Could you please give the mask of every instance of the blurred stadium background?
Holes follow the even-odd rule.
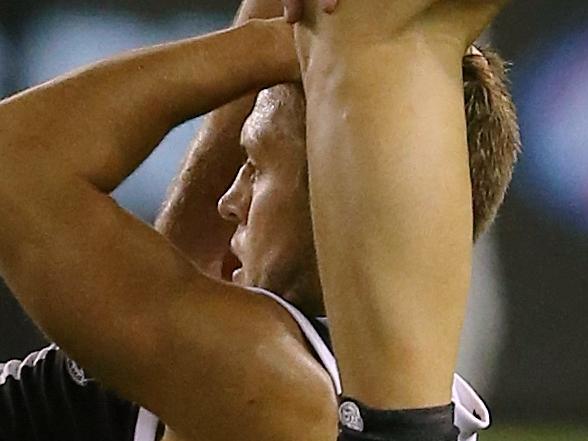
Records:
[[[481,440],[588,440],[588,296],[588,159],[588,9],[584,0],[514,0],[490,32],[490,37],[513,66],[511,75],[523,133],[524,150],[508,199],[492,232],[477,246],[474,280],[459,369],[484,396],[492,409],[495,426]],[[239,0],[156,1],[152,0],[67,1],[33,0],[3,0],[0,9],[0,93],[5,96],[79,66],[128,49],[200,34],[228,25]],[[174,130],[155,153],[113,196],[124,206],[148,222],[152,222],[199,122],[194,120]],[[20,357],[44,344],[42,338],[0,282],[0,361]]]

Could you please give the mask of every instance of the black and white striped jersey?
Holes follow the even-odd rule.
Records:
[[[0,441],[154,441],[158,428],[158,419],[150,413],[136,405],[120,398],[114,393],[103,388],[96,382],[86,377],[85,371],[54,344],[42,350],[31,354],[22,361],[15,360],[0,365]]]
[[[32,354],[22,361],[13,361],[0,365],[0,441],[157,441],[165,429],[156,416],[137,405],[119,398],[116,394],[101,387],[99,383],[88,378],[83,370],[54,344],[40,351]],[[256,288],[252,291],[271,298],[281,304],[297,322],[317,357],[330,376],[337,394],[341,395],[341,384],[336,361],[330,346],[327,324],[325,319],[309,319],[293,306],[273,293]],[[485,405],[471,387],[456,374],[453,389],[453,399],[455,406],[455,425],[460,431],[459,441],[477,441],[477,432],[490,426],[489,413]]]

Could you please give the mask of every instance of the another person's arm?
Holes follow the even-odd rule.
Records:
[[[243,289],[209,279],[163,237],[119,208],[107,194],[142,162],[172,126],[232,100],[249,91],[296,78],[298,68],[294,51],[284,51],[284,46],[291,46],[291,29],[281,22],[249,24],[230,31],[133,52],[60,78],[0,102],[0,205],[4,208],[0,224],[0,273],[34,321],[55,341],[108,386],[160,415],[179,435],[189,439],[300,439],[302,429],[310,439],[326,439],[333,431],[331,381],[305,348],[298,330],[278,304]]]
[[[317,250],[326,306],[343,381],[344,393],[379,409],[411,409],[445,405],[451,401],[451,387],[469,283],[472,240],[472,205],[463,99],[462,58],[466,49],[503,5],[504,1],[373,1],[365,2],[344,1],[332,16],[322,14],[316,1],[306,1],[306,19],[298,35],[308,107],[308,149],[311,197]]]
[[[213,112],[207,116],[182,165],[182,169],[170,188],[168,197],[155,223],[156,228],[179,248],[200,268],[212,277],[221,278],[223,263],[229,276],[232,271],[229,250],[229,240],[235,229],[233,224],[222,219],[217,210],[217,202],[225,192],[236,175],[244,159],[240,141],[241,129],[254,104],[256,93],[252,93]],[[282,15],[283,9],[279,0],[244,0],[235,19],[235,25],[241,25],[250,19],[278,17]]]

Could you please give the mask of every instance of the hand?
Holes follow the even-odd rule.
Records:
[[[284,15],[286,19],[289,23],[295,23],[301,20],[303,16],[304,8],[304,0],[281,0],[284,7]],[[319,4],[322,10],[327,13],[332,13],[336,8],[338,4],[338,0],[319,0]]]
[[[455,6],[455,0],[365,0],[361,2],[342,2],[338,0],[281,0],[284,6],[286,19],[290,22],[300,22],[296,27],[296,36],[297,46],[301,62],[308,57],[308,50],[319,34],[322,47],[338,50],[347,50],[358,47],[360,51],[365,47],[370,47],[398,37],[398,30],[407,27],[408,23],[429,8],[434,3],[450,3]],[[457,0],[458,2],[487,1],[492,0]],[[336,11],[338,12],[329,18],[324,12],[330,13]]]
[[[281,0],[285,4],[294,5],[295,9],[287,18],[298,14],[304,16],[304,22],[295,27],[297,48],[303,72],[310,61],[310,48],[320,41],[322,51],[327,50],[340,55],[341,51],[363,51],[363,48],[378,45],[384,41],[397,39],[400,29],[418,30],[414,35],[430,34],[428,41],[453,40],[461,54],[478,38],[481,33],[510,0],[365,0],[361,2],[341,2],[337,0]],[[337,9],[337,14],[327,18],[321,11],[327,2],[331,4],[330,10]],[[471,49],[469,55],[480,55]]]
[[[274,66],[282,71],[284,81],[297,82],[301,79],[300,65],[298,59],[294,38],[294,31],[293,26],[288,23],[282,18],[273,18],[275,19],[264,20],[254,19],[250,21],[255,24],[270,32],[267,39],[268,47],[272,48],[271,52]]]

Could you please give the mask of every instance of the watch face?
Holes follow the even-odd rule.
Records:
[[[345,401],[340,405],[339,410],[339,419],[342,426],[355,431],[360,432],[364,432],[364,424],[359,407],[354,403],[350,401]]]

